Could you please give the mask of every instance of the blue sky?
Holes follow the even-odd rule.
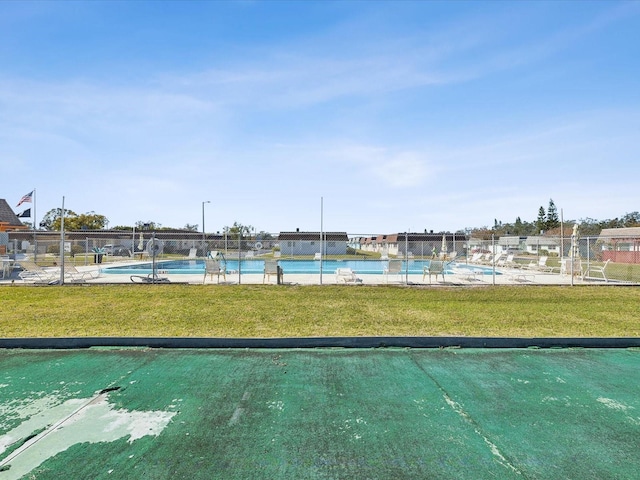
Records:
[[[324,229],[364,234],[459,229],[521,220],[532,221],[551,198],[566,219],[609,219],[640,209],[640,2],[574,1],[418,1],[218,1],[0,2],[0,150],[1,194],[12,205],[36,187],[38,219],[62,202],[77,213],[95,212],[107,216],[111,227],[149,220],[171,227],[202,223],[202,201],[211,200],[205,207],[207,231],[219,231],[237,221],[265,231],[320,230],[322,197]]]

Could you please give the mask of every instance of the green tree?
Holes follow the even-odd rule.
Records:
[[[626,213],[621,219],[621,222],[623,227],[633,227],[640,226],[640,213],[636,211],[630,213]]]
[[[234,222],[233,227],[225,227],[228,237],[232,239],[246,238],[251,236],[251,232],[255,229],[250,225],[243,225],[238,222]]]
[[[248,248],[249,246],[248,241],[252,240],[252,233],[255,229],[250,225],[243,225],[238,222],[234,222],[233,226],[229,227],[225,225],[225,230],[229,239],[234,240],[240,241],[241,240],[240,244],[242,248]]]
[[[62,208],[55,208],[50,210],[44,215],[42,220],[39,225],[40,227],[50,231],[60,230],[60,219],[62,212]],[[68,217],[74,217],[78,215],[69,209],[65,209],[65,225]]]
[[[491,240],[492,236],[494,235],[494,231],[486,226],[482,226],[484,227],[474,228],[469,230],[469,235],[474,238],[484,240]]]
[[[524,233],[523,229],[523,225],[520,217],[518,216],[516,219],[512,229],[515,236],[516,235],[521,235]]]
[[[556,206],[552,199],[550,199],[549,204],[546,215],[546,230],[550,230],[559,227],[560,223]]]
[[[104,229],[108,222],[107,218],[103,215],[96,214],[95,212],[89,212],[87,213],[74,216],[65,217],[65,230],[99,230]],[[54,227],[56,230],[60,230],[61,219],[59,217],[54,223]]]
[[[161,224],[151,221],[140,221],[140,220],[135,223],[136,230],[157,230],[161,228]]]
[[[545,210],[543,206],[540,206],[537,219],[535,224],[536,228],[536,234],[540,234],[542,231],[546,230],[546,215]]]
[[[64,224],[65,230],[97,230],[104,229],[108,223],[108,219],[103,215],[97,214],[94,212],[90,212],[80,215],[71,210],[65,209],[64,220]],[[62,219],[61,220],[62,208],[55,208],[46,213],[40,225],[47,230],[58,231],[61,229]]]

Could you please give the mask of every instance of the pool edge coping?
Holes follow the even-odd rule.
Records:
[[[295,337],[273,338],[175,337],[28,337],[0,338],[0,349],[82,349],[100,347],[189,348],[215,349],[248,348],[272,349],[281,348],[464,348],[640,348],[640,337],[449,337],[411,337],[407,336],[389,337],[369,337]]]

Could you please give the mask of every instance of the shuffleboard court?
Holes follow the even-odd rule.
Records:
[[[331,349],[189,349],[93,348],[80,350],[0,350],[0,480],[22,478],[45,479],[248,479],[351,479],[444,478],[449,479],[528,478],[632,479],[640,472],[640,349]]]

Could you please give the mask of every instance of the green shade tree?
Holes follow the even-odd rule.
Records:
[[[64,218],[64,222],[65,230],[102,230],[108,224],[108,220],[106,216],[90,212],[83,214],[78,214],[71,210],[65,209]],[[40,227],[52,231],[60,231],[62,222],[62,208],[56,208],[47,212],[40,223]]]

